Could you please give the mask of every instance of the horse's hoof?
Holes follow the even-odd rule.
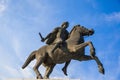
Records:
[[[101,65],[97,66],[99,67],[99,72],[103,74],[105,74],[105,70],[104,70],[103,66],[99,66]]]
[[[99,73],[105,74],[104,69],[98,71],[101,72]]]
[[[49,79],[49,78],[45,76],[44,79]]]
[[[38,76],[35,78],[39,79],[43,79],[42,76]]]

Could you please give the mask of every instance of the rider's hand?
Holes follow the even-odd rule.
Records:
[[[46,40],[44,38],[40,40],[43,42]]]

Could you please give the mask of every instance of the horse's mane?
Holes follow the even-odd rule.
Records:
[[[68,36],[68,39],[75,28],[77,26],[74,26],[70,32]]]
[[[70,38],[71,33],[72,33],[76,26],[74,26],[71,31],[70,30],[69,36]]]

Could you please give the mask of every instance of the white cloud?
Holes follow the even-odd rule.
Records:
[[[113,13],[106,15],[105,16],[105,20],[107,21],[111,21],[109,22],[113,21],[120,22],[120,12],[113,12]]]
[[[9,28],[9,26],[7,27],[8,26],[4,27],[3,27],[0,32],[1,34],[0,39],[1,37],[2,42],[0,42],[0,55],[1,53],[0,62],[3,64],[0,64],[1,68],[0,66],[1,69],[0,70],[1,71],[0,74],[1,78],[0,76],[0,80],[2,79],[5,80],[5,78],[16,78],[20,77],[18,78],[23,77],[28,78],[33,76],[31,70],[32,72],[32,70],[28,68],[24,70],[21,69],[21,66],[23,66],[19,63],[23,62],[22,60],[22,56],[20,56],[24,54],[21,54],[21,43],[19,38],[16,34],[16,31],[13,29]],[[7,75],[6,73],[7,71]]]
[[[7,72],[6,77],[8,73],[8,77],[5,78],[28,78],[33,77],[33,75],[30,69],[31,68],[28,68],[24,70],[15,68],[16,67],[8,66],[4,66],[4,68]]]
[[[33,74],[32,70],[29,68],[27,68],[23,70],[21,68],[20,71],[21,75],[22,73],[22,77],[26,78],[35,77]]]
[[[5,11],[6,7],[4,4],[0,4],[0,12],[1,12]]]
[[[0,14],[1,14],[6,10],[7,6],[7,0],[0,0]]]
[[[16,70],[16,69],[9,66],[5,66],[5,68],[8,72],[10,75],[19,74],[18,70]]]
[[[93,14],[91,15],[91,14],[85,14],[85,16],[82,16],[82,21],[81,22],[83,22],[84,21],[86,24],[84,25],[89,24],[89,26],[92,26],[93,29],[95,26],[99,26],[99,27],[101,26],[102,27],[103,25],[106,25],[106,26],[111,26],[111,24],[115,24],[116,25],[116,24],[120,24],[120,12],[113,12],[108,14],[103,12],[103,13],[97,13],[97,14],[94,14],[94,17]],[[102,26],[101,25],[102,25]]]
[[[22,55],[21,52],[21,44],[18,37],[14,35],[11,41],[12,46],[14,50],[15,54],[19,59],[20,60],[22,61],[23,59],[21,55]]]

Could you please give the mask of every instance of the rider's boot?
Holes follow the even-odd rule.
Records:
[[[58,48],[60,44],[58,43],[56,43],[51,52],[52,53]]]

